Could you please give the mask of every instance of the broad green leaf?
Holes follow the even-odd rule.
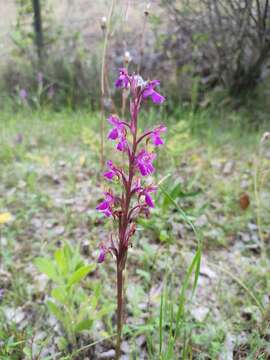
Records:
[[[91,319],[86,319],[80,322],[75,326],[75,330],[76,332],[80,332],[85,330],[89,330],[91,329],[93,324],[93,320]]]
[[[92,265],[87,265],[80,268],[74,273],[70,277],[67,285],[70,286],[74,285],[76,283],[80,282],[80,280],[84,278],[88,273],[94,270],[96,266],[95,264],[90,264]]]
[[[92,308],[92,309],[96,309],[96,308],[98,304],[98,297],[94,294],[91,296],[89,301]]]
[[[109,304],[102,306],[102,307],[98,312],[96,316],[96,319],[99,319],[115,310],[115,305],[113,304]]]
[[[65,243],[64,247],[63,248],[64,255],[66,259],[67,262],[69,262],[72,258],[73,253],[71,248],[68,243]]]
[[[45,274],[51,279],[57,282],[59,282],[59,278],[57,272],[53,263],[51,260],[44,258],[39,257],[35,259],[34,262],[39,271]]]
[[[167,231],[163,229],[163,230],[160,231],[159,236],[160,241],[165,242],[169,242],[170,238],[170,237]]]
[[[60,350],[62,351],[67,349],[68,343],[68,341],[64,338],[66,337],[59,337],[56,342],[59,349]],[[61,356],[61,360],[63,360],[66,358],[62,357]]]
[[[59,307],[54,303],[52,301],[48,300],[47,303],[48,308],[51,313],[61,322],[63,322],[63,314]]]
[[[64,252],[63,249],[57,249],[55,252],[54,256],[58,266],[62,275],[66,275],[68,272],[68,262]]]
[[[64,287],[57,287],[52,290],[52,294],[51,292],[53,298],[62,304],[65,304],[67,299],[67,296],[66,291]]]

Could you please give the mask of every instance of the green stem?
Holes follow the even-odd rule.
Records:
[[[265,257],[265,249],[264,238],[262,230],[261,210],[260,187],[259,177],[260,175],[260,167],[259,167],[261,156],[262,151],[262,147],[260,143],[258,156],[256,160],[255,168],[254,181],[254,191],[256,206],[256,218],[258,229],[258,233],[260,241],[261,248],[263,257]]]

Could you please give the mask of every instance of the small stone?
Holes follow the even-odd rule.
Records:
[[[207,234],[210,239],[216,241],[220,239],[222,234],[222,231],[219,229],[213,229],[211,230],[210,230]]]
[[[222,166],[222,163],[220,161],[216,160],[212,160],[211,162],[211,166],[215,169],[217,170],[221,170]]]
[[[240,187],[245,190],[249,188],[249,181],[245,179],[243,179],[240,184]]]
[[[146,345],[146,337],[143,335],[142,335],[136,338],[136,344],[138,348],[141,348],[145,343]]]
[[[250,235],[247,233],[239,232],[238,235],[241,241],[243,241],[245,243],[249,243],[251,239],[250,240]]]
[[[62,160],[59,161],[59,166],[64,167],[66,167],[66,162]]]
[[[195,320],[199,321],[200,322],[204,321],[204,320],[209,312],[209,308],[203,307],[198,307],[196,308],[192,310],[191,309],[191,313]]]
[[[249,223],[248,226],[249,230],[251,231],[255,231],[259,228],[258,227],[257,225],[253,223]]]
[[[40,274],[35,276],[36,286],[36,290],[37,288],[38,292],[43,293],[45,292],[46,287],[48,283],[48,277],[44,274]]]
[[[64,234],[65,230],[63,226],[56,226],[53,230],[55,236],[60,236]]]
[[[131,351],[130,347],[127,341],[123,341],[121,345],[121,348],[122,352],[126,353],[130,353]]]
[[[15,322],[17,325],[25,318],[26,314],[25,312],[20,309],[22,308],[13,309],[15,308],[6,308],[4,311],[5,316],[9,322]]]
[[[222,353],[219,359],[222,360],[233,360],[234,356],[233,355],[234,349],[235,337],[228,333],[226,336],[226,338],[224,344],[224,348]]]
[[[235,162],[236,161],[232,160],[227,162],[226,163],[223,169],[223,174],[226,175],[230,175],[232,173],[235,166]]]
[[[196,219],[195,224],[198,227],[202,227],[206,225],[207,225],[208,221],[208,219],[206,215],[204,214],[202,215]]]
[[[33,218],[31,221],[31,223],[33,226],[34,227],[37,229],[40,229],[42,225],[42,221],[41,220],[37,218]]]
[[[101,353],[96,357],[99,359],[114,359],[115,355],[115,351],[116,350],[112,349],[111,350]]]
[[[201,264],[200,270],[200,274],[207,277],[211,279],[213,279],[217,277],[216,273],[211,269],[203,262]]]

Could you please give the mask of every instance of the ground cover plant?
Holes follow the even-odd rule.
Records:
[[[269,263],[267,259],[269,232],[269,146],[266,138],[260,143],[264,129],[249,133],[212,126],[206,121],[211,116],[207,111],[195,114],[180,109],[174,116],[164,118],[163,112],[156,109],[141,120],[146,128],[152,128],[153,124],[164,122],[167,126],[166,142],[156,162],[156,184],[163,180],[155,197],[155,206],[149,220],[140,219],[129,253],[129,265],[126,272],[125,322],[121,350],[123,358],[148,359],[178,359],[183,358],[206,359],[226,358],[243,359],[266,359],[269,355]],[[53,113],[49,111],[32,112],[24,108],[16,114],[7,110],[2,113],[0,163],[0,226],[1,238],[0,293],[0,357],[4,359],[46,359],[115,358],[115,269],[112,261],[106,261],[101,265],[97,265],[99,241],[106,243],[111,224],[94,209],[102,199],[105,183],[100,177],[98,121],[100,115],[86,111]],[[61,301],[61,293],[54,289],[63,286],[48,277],[38,265],[38,259],[43,258],[55,265],[65,246],[70,246],[81,260],[76,260],[83,270],[74,286],[76,297],[71,297],[69,307]],[[85,321],[91,315],[87,328],[69,335],[65,326],[48,305],[53,302],[61,311],[78,312],[84,307],[81,294],[87,294]],[[191,226],[193,222],[202,240],[203,252],[196,292],[192,295],[195,270],[192,266],[197,247],[197,240]],[[260,181],[255,192],[254,187],[255,174]],[[106,142],[106,153],[111,152],[111,144]],[[265,252],[261,251],[261,235],[264,242]]]

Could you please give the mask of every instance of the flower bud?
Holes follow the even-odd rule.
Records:
[[[124,60],[125,64],[127,64],[131,62],[132,58],[129,51],[125,51],[124,56]]]
[[[101,19],[101,28],[102,30],[106,29],[106,26],[107,20],[106,16],[103,16]]]
[[[148,16],[149,14],[150,9],[151,5],[150,1],[146,6],[145,10],[144,11],[145,16]]]

